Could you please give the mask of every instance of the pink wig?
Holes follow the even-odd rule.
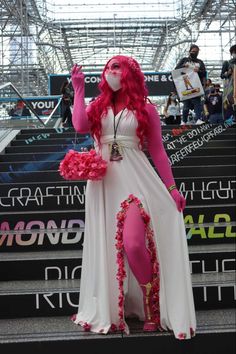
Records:
[[[106,113],[113,100],[114,93],[108,85],[104,75],[108,64],[112,59],[116,59],[120,63],[122,71],[121,80],[121,86],[122,84],[121,93],[124,98],[124,103],[127,109],[131,110],[136,112],[136,116],[138,121],[138,125],[136,133],[140,140],[141,147],[143,145],[145,135],[146,137],[148,126],[148,114],[145,108],[147,100],[148,91],[145,84],[144,76],[137,61],[130,57],[118,55],[110,59],[105,66],[101,77],[101,81],[98,86],[101,93],[94,102],[91,103],[91,108],[89,111],[89,118],[91,122],[91,128],[92,134],[100,142],[101,130],[101,116]]]

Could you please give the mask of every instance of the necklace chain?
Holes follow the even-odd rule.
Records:
[[[118,127],[119,124],[122,116],[125,109],[125,107],[121,112],[119,117],[118,120],[117,124],[115,124],[115,113],[114,116],[113,120],[114,132],[114,140],[116,140],[116,135]]]

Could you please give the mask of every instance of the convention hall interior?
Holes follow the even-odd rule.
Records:
[[[0,354],[28,353],[33,354],[70,353],[82,353],[89,350],[94,353],[109,353],[116,350],[164,354],[233,354],[236,350],[236,322],[235,305],[236,301],[235,266],[236,253],[235,182],[236,160],[236,84],[236,0],[0,0],[0,266]],[[70,99],[70,108],[63,106],[64,92],[61,86],[68,84],[73,92],[71,73],[74,64],[81,65],[85,80],[85,104],[91,103],[99,93],[98,86],[105,65],[115,54],[134,58],[139,64],[148,86],[149,98],[160,114],[161,136],[178,189],[187,202],[183,214],[197,322],[196,336],[189,340],[176,340],[171,331],[143,332],[142,322],[130,318],[130,334],[118,330],[107,334],[95,333],[75,325],[71,319],[77,310],[80,291],[84,235],[86,217],[85,213],[87,180],[64,178],[60,171],[61,162],[69,151],[86,152],[94,147],[93,137],[88,133],[77,133],[72,123],[74,92]],[[188,56],[192,43],[199,47],[198,58],[205,63],[206,77],[214,84],[198,98],[202,105],[201,119],[196,119],[195,106],[190,106],[186,122],[182,116],[187,98],[176,99],[181,113],[180,120],[168,123],[166,110],[170,96],[178,94],[172,75],[181,59]],[[215,102],[210,100],[210,93],[220,100],[221,123],[209,120],[209,108],[214,109]],[[222,76],[223,65],[232,64],[230,77]],[[148,152],[144,151],[154,169],[154,164]]]

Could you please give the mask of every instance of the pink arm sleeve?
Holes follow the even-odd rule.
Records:
[[[147,138],[148,146],[148,150],[160,177],[167,188],[171,186],[171,185],[175,185],[174,177],[173,176],[171,166],[167,154],[163,145],[162,138],[160,119],[159,115],[154,105],[148,104],[146,108],[149,114],[149,133]]]
[[[80,133],[88,133],[90,130],[90,124],[88,118],[88,114],[87,114],[89,106],[86,108],[84,97],[84,76],[83,76],[81,81],[81,77],[78,78],[78,75],[84,75],[80,72],[81,73],[72,75],[72,82],[74,90],[74,101],[72,117],[72,122],[75,130]]]

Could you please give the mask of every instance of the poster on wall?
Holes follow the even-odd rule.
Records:
[[[32,108],[35,113],[39,116],[49,116],[56,107],[61,96],[36,96],[34,97],[24,97],[24,99]],[[31,116],[31,112],[22,100],[18,98],[0,98],[0,110],[7,116],[14,118],[19,118],[27,116]],[[57,116],[60,112],[60,106],[58,106],[54,113]]]

